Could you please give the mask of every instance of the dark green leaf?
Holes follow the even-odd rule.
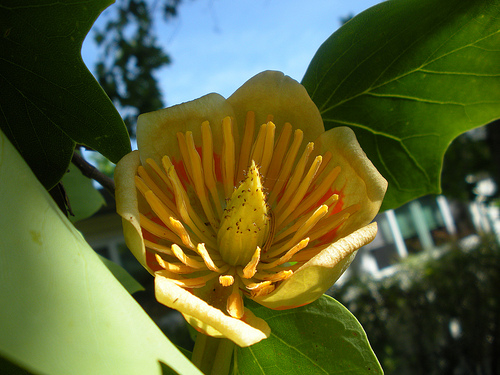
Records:
[[[332,298],[324,295],[317,301],[306,306],[294,309],[278,311],[268,309],[250,301],[245,303],[256,315],[266,320],[271,328],[271,337],[247,348],[238,348],[236,352],[233,374],[267,374],[310,374],[383,374],[382,370],[372,350],[362,327],[353,315],[344,307]]]
[[[46,188],[52,188],[66,172],[76,141],[100,152],[115,163],[130,150],[130,142],[122,120],[111,102],[83,63],[80,52],[83,40],[100,12],[110,4],[109,0],[58,2],[47,0],[6,0],[0,7],[0,102],[0,127],[19,151]]]
[[[358,15],[336,32],[321,46],[306,73],[303,83],[320,110],[327,129],[343,125],[353,128],[363,149],[390,184],[383,206],[384,209],[393,208],[419,196],[440,191],[439,183],[443,154],[454,137],[470,129],[486,124],[500,116],[500,0],[478,0],[474,1],[452,0],[394,0],[384,2]]]

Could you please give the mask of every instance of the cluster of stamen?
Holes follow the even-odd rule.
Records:
[[[253,112],[248,112],[241,147],[235,146],[232,118],[226,117],[222,124],[222,150],[219,155],[215,155],[210,124],[206,121],[201,124],[201,147],[196,147],[192,132],[178,133],[177,138],[182,157],[182,163],[163,156],[160,167],[153,159],[146,160],[146,165],[139,167],[135,179],[136,187],[152,210],[140,214],[146,249],[154,255],[162,270],[157,272],[185,289],[202,288],[215,279],[227,291],[226,310],[231,317],[240,318],[244,315],[243,294],[253,298],[267,295],[305,263],[329,245],[334,238],[336,229],[360,208],[356,205],[344,208],[341,199],[332,186],[340,171],[339,167],[330,165],[331,153],[327,152],[309,160],[314,147],[313,143],[307,144],[301,156],[298,156],[304,133],[298,129],[293,132],[291,124],[284,125],[279,137],[275,141],[275,126],[271,117],[261,126],[254,140],[255,118]]]

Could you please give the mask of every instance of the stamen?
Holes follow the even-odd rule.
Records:
[[[243,276],[244,278],[249,279],[253,277],[257,271],[257,267],[259,263],[260,259],[260,256],[261,250],[257,245],[257,247],[249,263],[244,267],[243,272]]]
[[[322,245],[307,249],[300,252],[294,255],[290,260],[292,262],[306,262],[310,260],[310,259],[318,254],[330,245],[330,243],[329,243]]]
[[[200,288],[205,286],[208,281],[219,275],[213,272],[209,272],[207,275],[199,277],[193,278],[176,278],[166,277],[171,281],[177,285],[183,288]],[[156,272],[160,275],[162,275],[163,271]]]
[[[302,179],[303,179],[303,175],[309,156],[313,150],[314,147],[314,143],[310,142],[306,147],[293,172],[286,186],[283,196],[280,200],[275,210],[277,217],[277,222],[279,222],[279,215],[282,210],[286,204],[288,204],[289,199],[295,194],[298,187]]]
[[[256,139],[254,144],[252,148],[251,156],[251,160],[253,160],[257,165],[261,165],[261,162],[265,141],[267,124],[262,124],[260,128]]]
[[[140,226],[145,230],[155,236],[159,238],[167,240],[171,242],[176,242],[181,239],[165,227],[161,225],[154,222],[141,213],[140,214]]]
[[[178,274],[188,274],[196,271],[197,270],[193,268],[185,265],[186,264],[180,263],[173,263],[165,261],[159,254],[155,254],[156,259],[159,265],[164,269],[171,272]]]
[[[231,275],[220,275],[219,278],[219,282],[222,286],[227,287],[233,285],[234,281],[234,277]]]
[[[214,231],[218,230],[218,223],[217,223],[210,203],[208,199],[208,193],[205,187],[202,168],[201,159],[197,151],[196,150],[193,137],[192,132],[187,132],[186,135],[187,150],[189,155],[190,162],[192,170],[192,178],[197,196],[202,206],[204,212]]]
[[[171,249],[175,257],[181,261],[185,265],[195,269],[206,269],[205,264],[193,259],[185,254],[180,247],[176,244],[172,244]]]
[[[276,244],[288,236],[294,233],[308,221],[312,216],[319,215],[318,221],[325,216],[329,209],[326,204],[317,208],[311,215],[307,216],[303,216],[298,220],[294,224],[278,234],[275,238],[274,244]]]
[[[164,167],[171,182],[172,183],[178,212],[183,220],[200,240],[199,242],[204,242],[214,247],[215,241],[207,236],[201,228],[205,228],[205,226],[191,206],[189,200],[188,196],[178,177],[174,167],[171,163],[168,156],[164,156],[162,160]]]
[[[275,124],[271,122],[268,122],[266,128],[265,140],[262,155],[260,171],[262,175],[266,176],[273,154],[274,145],[275,129]]]
[[[324,204],[328,206],[330,211],[332,209],[335,207],[339,200],[339,196],[338,194],[334,194],[328,198],[325,202]]]
[[[230,198],[232,193],[234,189],[235,153],[235,146],[232,127],[232,119],[228,116],[223,119],[222,125],[223,135],[223,142],[221,160],[221,167],[223,183],[225,194],[225,198]]]
[[[181,132],[179,132],[175,135],[177,135],[178,144],[186,171],[192,182],[193,179],[192,168],[191,161],[188,154],[186,142],[184,134]]]
[[[206,248],[204,243],[199,243],[197,247],[197,250],[200,255],[203,259],[204,262],[208,269],[215,272],[220,272],[220,270],[215,264]]]
[[[242,141],[240,154],[238,166],[237,182],[243,180],[244,176],[244,171],[248,169],[250,155],[253,142],[253,138],[255,129],[255,113],[252,111],[248,111],[246,116],[244,136]]]
[[[265,259],[269,259],[277,256],[284,252],[291,247],[296,244],[299,240],[304,238],[305,236],[316,224],[326,213],[328,209],[324,204],[318,208],[294,234],[292,238],[281,245],[277,243],[271,247],[270,251],[265,254],[262,258]],[[309,236],[311,241],[312,241],[311,235]]]
[[[239,319],[243,318],[244,312],[244,305],[242,295],[239,289],[239,283],[237,278],[232,287],[232,291],[231,295],[227,298],[227,311],[231,317]]]
[[[173,256],[174,255],[172,251],[171,252],[171,248],[148,240],[144,240],[145,247],[146,247],[160,253]]]
[[[173,212],[176,210],[175,205],[169,197],[165,194],[163,190],[158,187],[151,177],[147,172],[144,167],[140,166],[138,168],[138,173],[144,182],[154,193],[161,201],[165,203],[168,208]]]
[[[259,268],[259,270],[262,270],[271,269],[275,267],[283,264],[289,261],[292,257],[294,255],[298,252],[303,249],[307,246],[309,242],[309,238],[305,238],[293,247],[284,255],[278,259],[270,263],[260,263]]]
[[[268,202],[270,205],[274,202],[281,191],[284,185],[288,180],[290,174],[296,157],[302,141],[303,137],[303,132],[298,128],[294,133],[294,138],[291,146],[287,153],[286,157],[278,177],[269,197]]]
[[[251,293],[251,297],[253,298],[257,297],[264,296],[270,293],[275,290],[275,285],[270,281],[265,281],[258,283],[254,283],[246,285],[246,287]]]
[[[298,269],[303,266],[305,262],[298,262],[294,261],[295,257],[292,257],[291,262],[295,262],[294,263],[293,265],[288,265],[285,267],[281,265],[271,269],[269,269],[266,271],[270,273],[273,272],[280,272],[286,270],[294,272]],[[305,252],[309,250],[304,250],[295,255],[298,256]],[[310,260],[308,257],[306,262]]]
[[[275,216],[272,210],[269,210],[269,233],[267,238],[266,241],[262,247],[262,252],[264,253],[268,251],[272,244],[273,244],[276,232],[276,229]]]
[[[265,185],[267,189],[271,190],[276,182],[277,177],[284,157],[287,150],[290,139],[292,132],[292,127],[290,123],[285,123],[277,142],[274,150],[272,160],[267,173],[265,181]]]
[[[170,218],[174,216],[173,212],[171,212],[168,208],[147,186],[144,182],[139,176],[135,176],[135,182],[136,186],[141,193],[142,194],[153,211],[162,222],[170,229],[175,232],[170,222]]]
[[[180,221],[172,217],[170,217],[170,222],[174,232],[178,235],[181,240],[182,243],[187,247],[191,249],[194,249],[195,247],[187,231],[183,225]]]
[[[268,273],[262,273],[258,272],[255,276],[255,278],[266,281],[275,282],[283,281],[293,275],[293,271],[289,270],[284,270],[279,272],[270,274]]]
[[[321,182],[318,186],[311,186],[308,192],[310,193],[299,205],[287,219],[282,223],[282,227],[285,227],[291,222],[302,215],[309,210],[326,194],[333,183],[338,176],[341,170],[342,169],[338,166],[331,170],[328,174]],[[328,204],[325,202],[328,206],[334,202],[334,200]],[[316,175],[317,177],[320,172],[318,171]],[[336,195],[336,200],[338,200],[338,195]],[[323,166],[324,162],[320,165]],[[329,199],[333,197],[332,195]]]
[[[169,190],[168,192],[172,195],[171,199],[173,199],[173,194],[172,192],[173,188],[171,182],[155,161],[151,158],[147,158],[149,159],[146,159],[146,162],[155,172],[167,186]]]
[[[222,208],[218,194],[218,191],[216,185],[216,180],[213,156],[213,142],[211,128],[208,121],[204,121],[201,126],[202,138],[202,154],[203,170],[205,179],[205,183],[211,194],[219,219],[221,218],[222,214]]]
[[[291,199],[282,213],[277,213],[278,219],[276,223],[279,231],[281,225],[284,221],[297,207],[300,203],[304,197],[322,161],[322,156],[317,156],[313,162],[308,172],[299,185],[296,191],[291,198]]]
[[[319,227],[314,229],[310,234],[311,242],[325,235],[333,230],[342,224],[346,220],[354,213],[360,209],[359,203],[354,205],[350,206],[343,210],[324,219]]]
[[[313,182],[314,183],[317,178],[319,178],[329,163],[332,158],[332,153],[329,151],[327,151],[322,155],[323,159],[322,163],[319,169]]]

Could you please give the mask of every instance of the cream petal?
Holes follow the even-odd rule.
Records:
[[[180,132],[192,131],[194,140],[196,146],[201,146],[201,123],[208,120],[212,129],[213,140],[222,140],[222,119],[227,116],[234,117],[234,113],[231,107],[226,100],[218,94],[212,93],[195,100],[156,111],[140,115],[138,119],[137,130],[137,142],[141,155],[141,160],[144,165],[147,158],[152,158],[157,164],[161,166],[161,159],[165,154],[178,161],[181,160],[179,147],[176,134]],[[214,151],[219,154],[222,147],[222,142],[214,142]],[[238,137],[236,130],[235,139]]]
[[[255,298],[256,302],[273,309],[282,309],[295,307],[310,303],[321,296],[340,276],[350,264],[357,250],[375,238],[377,230],[376,223],[368,225],[378,211],[387,187],[387,183],[368,159],[360,147],[352,130],[342,127],[324,131],[321,115],[304,88],[297,82],[279,72],[268,71],[259,74],[248,81],[227,100],[217,94],[210,94],[196,100],[139,116],[137,133],[139,152],[132,152],[119,162],[115,171],[117,211],[123,219],[124,232],[127,245],[144,267],[153,274],[146,258],[147,254],[139,221],[139,213],[148,214],[150,208],[135,187],[134,177],[141,162],[147,169],[146,160],[151,157],[161,167],[161,157],[168,154],[174,162],[182,160],[176,133],[191,131],[196,146],[201,146],[201,123],[206,120],[210,122],[214,143],[214,152],[220,155],[222,147],[222,121],[227,115],[235,119],[233,129],[236,146],[243,131],[247,111],[254,111],[256,115],[256,133],[269,114],[273,116],[277,135],[286,121],[290,122],[294,129],[301,129],[304,133],[303,149],[310,140],[315,140],[315,153],[320,155],[330,150],[332,158],[328,168],[340,166],[341,171],[332,188],[341,195],[341,204],[343,208],[356,204],[360,207],[336,232],[338,240],[310,260],[284,281],[269,295]],[[268,324],[245,309],[245,316],[240,321],[221,312],[226,308],[218,303],[211,290],[205,291],[201,288],[194,294],[176,285],[158,272],[155,276],[155,290],[158,301],[181,312],[190,324],[211,335],[229,338],[241,346],[248,346],[268,337],[271,333]]]
[[[122,217],[122,222],[125,240],[128,247],[141,264],[152,274],[154,273],[148,266],[146,260],[146,251],[139,220],[139,206],[147,207],[147,203],[139,200],[134,180],[140,161],[139,151],[133,151],[122,158],[115,167],[114,176],[116,186],[115,191],[117,213]]]
[[[235,342],[239,346],[244,347],[252,345],[270,336],[270,329],[266,322],[252,314],[246,310],[244,320],[232,318],[225,314],[220,310],[211,306],[206,302],[195,296],[188,291],[176,285],[167,278],[157,275],[155,278],[155,292],[157,300],[161,303],[169,307],[177,310],[186,315],[186,317],[192,319],[191,323],[201,322],[206,327],[198,327],[210,334],[210,328],[216,330],[211,333],[219,333],[224,337],[228,338]]]
[[[263,297],[257,297],[253,300],[266,307],[279,310],[293,308],[308,304],[316,300],[332,286],[348,267],[354,258],[356,251],[361,247],[369,243],[375,238],[377,231],[377,223],[372,223],[339,240],[332,244],[314,257],[295,272],[292,276],[285,280],[271,293]]]
[[[243,134],[243,126],[245,122],[245,116],[248,111],[254,111],[256,120],[256,134],[261,124],[265,123],[268,115],[273,115],[277,135],[280,131],[285,122],[290,122],[294,129],[301,129],[304,133],[304,139],[303,148],[307,141],[312,141],[324,132],[323,122],[319,111],[302,85],[288,76],[276,71],[266,71],[256,75],[245,83],[231,96],[227,100],[234,110],[240,134]]]
[[[345,236],[366,225],[371,222],[378,212],[387,188],[387,182],[377,170],[361,148],[353,131],[346,127],[337,127],[323,133],[315,142],[315,152],[323,154],[329,150],[332,154],[331,167],[340,166],[341,172],[334,182],[333,189],[342,193],[341,200],[344,208],[356,204],[360,204],[360,209],[347,220],[337,233],[337,238]]]

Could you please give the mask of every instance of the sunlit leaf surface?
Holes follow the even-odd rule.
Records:
[[[103,9],[110,4],[110,0],[79,0],[68,2],[45,0],[5,0],[0,7],[0,127],[23,156],[44,186],[51,189],[66,172],[76,141],[100,152],[112,161],[116,162],[131,149],[127,131],[116,109],[83,63],[80,52],[82,43],[92,24]]]
[[[0,354],[9,361],[33,372],[54,375],[87,374],[161,374],[160,361],[167,364],[181,374],[200,374],[198,370],[178,351],[114,277],[58,208],[4,135],[0,132],[0,206],[2,213],[0,219]]]
[[[394,0],[384,2],[360,14],[331,36],[321,47],[312,61],[302,81],[320,110],[326,127],[349,126],[354,130],[365,152],[389,182],[389,188],[383,205],[384,209],[393,208],[419,196],[440,191],[439,183],[443,155],[450,142],[459,134],[500,117],[500,0],[465,1],[461,0]]]
[[[233,374],[249,374],[254,375],[295,374],[299,375],[308,374],[383,374],[382,370],[372,350],[362,327],[353,315],[344,307],[332,298],[325,295],[317,301],[306,306],[294,309],[278,311],[268,309],[250,301],[246,303],[256,315],[266,320],[271,328],[271,337],[247,348],[237,348]]]
[[[144,287],[127,272],[124,268],[110,260],[104,257],[99,256],[100,259],[108,269],[114,276],[130,294],[140,291],[144,291]]]

